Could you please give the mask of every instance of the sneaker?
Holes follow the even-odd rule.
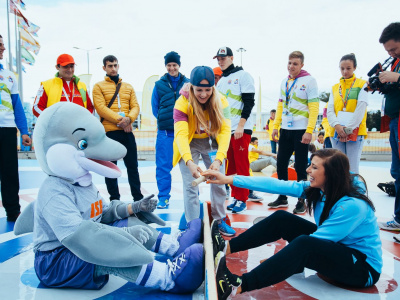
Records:
[[[393,219],[387,222],[378,222],[379,227],[382,229],[394,231],[400,231],[400,225],[393,217]]]
[[[231,210],[235,207],[238,200],[234,198],[231,204],[227,206],[227,210]]]
[[[175,283],[174,287],[167,292],[179,294],[192,293],[198,289],[202,283],[204,279],[204,249],[202,244],[195,244],[185,249],[186,250],[170,262],[169,258],[167,261],[168,269],[168,274]]]
[[[212,224],[211,225],[211,235],[213,247],[213,256],[214,260],[215,258],[218,253],[219,252],[224,250],[226,243],[222,236],[221,235],[219,228],[219,224],[218,220],[213,220]]]
[[[286,196],[281,196],[281,195],[273,202],[268,203],[269,208],[275,208],[284,207],[288,207],[288,202]]]
[[[162,209],[167,209],[169,206],[169,199],[162,199],[161,201],[160,199],[157,205],[157,208]]]
[[[304,199],[299,199],[296,205],[294,211],[293,209],[293,214],[304,214],[306,211],[306,206],[304,202]]]
[[[230,299],[237,294],[237,288],[241,285],[242,281],[240,277],[230,272],[226,265],[226,258],[223,252],[219,252],[215,258],[216,270],[216,278],[218,297],[219,300],[223,300]]]
[[[228,236],[232,236],[236,234],[236,231],[230,226],[226,223],[225,218],[220,221],[218,225],[219,232],[223,235]]]
[[[202,224],[202,220],[199,218],[191,221],[187,223],[187,228],[186,230],[179,233],[177,240],[179,243],[179,247],[177,251],[174,256],[175,257],[180,254],[193,244],[199,243],[201,236]]]
[[[237,202],[235,206],[232,210],[233,213],[240,213],[244,212],[247,208],[246,203],[242,201],[238,200],[237,201]]]
[[[264,200],[263,198],[258,196],[258,195],[254,193],[250,193],[248,197],[248,201],[255,202],[260,202]]]

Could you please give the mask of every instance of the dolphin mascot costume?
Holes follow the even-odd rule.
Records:
[[[45,110],[38,119],[34,134],[37,161],[48,176],[42,184],[36,201],[31,203],[23,212],[17,220],[14,231],[16,235],[34,231],[35,271],[41,283],[48,287],[63,288],[100,289],[107,283],[109,274],[115,275],[142,286],[154,288],[174,293],[189,293],[194,291],[202,284],[204,268],[203,264],[204,256],[203,246],[199,243],[201,232],[201,219],[190,221],[186,230],[174,237],[157,231],[146,224],[153,223],[165,225],[164,221],[152,213],[156,207],[157,201],[148,197],[136,202],[127,203],[116,200],[106,203],[92,182],[91,171],[109,178],[118,178],[121,174],[119,168],[111,162],[123,158],[127,152],[123,145],[106,137],[104,128],[98,120],[81,106],[71,103],[62,102],[53,105]],[[170,256],[165,264],[155,260],[152,252]]]

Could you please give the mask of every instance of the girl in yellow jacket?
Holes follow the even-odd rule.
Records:
[[[174,109],[174,146],[173,167],[178,163],[182,174],[185,211],[186,222],[188,222],[199,217],[200,211],[198,188],[191,185],[194,178],[198,178],[203,171],[198,165],[200,154],[206,167],[206,168],[224,173],[225,169],[224,163],[229,145],[231,133],[229,104],[225,97],[219,94],[214,87],[214,74],[211,68],[203,66],[198,66],[192,70],[189,83],[181,91],[182,96],[176,101]],[[218,221],[220,232],[225,235],[232,236],[236,232],[225,222],[226,210],[225,205],[226,191],[224,185],[212,185],[211,190],[211,213],[213,218]]]
[[[340,69],[342,76],[339,82],[333,86],[328,103],[327,118],[331,127],[331,137],[332,147],[338,149],[347,155],[350,163],[350,171],[359,174],[359,165],[363,144],[367,134],[366,121],[368,100],[367,93],[364,89],[366,86],[366,81],[355,77],[354,72],[357,66],[356,58],[354,54],[349,54],[342,57],[340,61]]]

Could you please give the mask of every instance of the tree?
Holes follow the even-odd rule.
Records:
[[[372,128],[376,128],[378,132],[379,131],[380,131],[381,118],[381,114],[380,110],[376,110],[378,111],[369,111],[367,114],[366,126],[370,131]]]
[[[320,101],[327,103],[329,99],[330,95],[330,92],[322,92],[319,96]]]

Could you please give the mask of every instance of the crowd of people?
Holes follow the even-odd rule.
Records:
[[[156,177],[158,189],[158,209],[168,208],[171,200],[171,169],[178,164],[182,176],[185,218],[188,223],[200,218],[199,189],[191,184],[194,179],[205,175],[211,185],[210,194],[214,250],[218,266],[217,271],[218,291],[221,299],[277,283],[296,273],[302,272],[305,267],[313,269],[338,282],[356,287],[366,287],[376,283],[381,273],[382,264],[379,228],[400,231],[400,168],[398,130],[400,103],[400,23],[392,23],[384,29],[379,41],[394,59],[391,71],[380,72],[379,79],[382,84],[391,83],[396,86],[385,95],[384,113],[388,122],[382,124],[383,130],[390,130],[390,143],[392,150],[391,174],[395,180],[396,193],[394,218],[387,222],[377,222],[372,201],[368,198],[366,185],[359,173],[359,163],[363,144],[367,135],[366,121],[368,100],[368,82],[355,76],[357,61],[354,54],[343,55],[338,64],[342,77],[332,87],[328,103],[324,109],[323,130],[312,144],[312,135],[316,125],[320,104],[316,79],[304,69],[304,54],[297,50],[288,55],[288,76],[282,80],[276,110],[271,110],[267,124],[272,154],[258,149],[258,138],[253,135],[253,123],[251,113],[255,103],[255,89],[253,77],[241,67],[234,65],[233,51],[228,47],[220,47],[215,55],[219,68],[196,66],[188,78],[179,72],[181,61],[180,55],[173,51],[166,54],[164,60],[167,73],[155,83],[151,101],[153,114],[157,119],[156,164]],[[64,53],[57,58],[55,77],[41,83],[32,111],[38,118],[49,107],[58,102],[72,102],[85,108],[91,113],[96,110],[108,137],[124,145],[128,152],[124,158],[133,202],[144,198],[140,189],[136,142],[131,128],[140,110],[133,86],[120,79],[118,58],[110,54],[103,59],[104,80],[95,84],[91,98],[84,83],[74,74],[75,62],[72,56]],[[2,177],[1,193],[8,221],[15,221],[20,213],[16,137],[16,126],[21,131],[24,145],[30,145],[30,141],[14,74],[0,65],[1,108],[0,113],[0,168],[9,174]],[[237,234],[226,219],[226,210],[239,214],[247,210],[247,201],[262,201],[253,191],[261,191],[278,194],[276,200],[268,204],[269,208],[288,207],[288,196],[298,198],[293,214],[314,213],[315,224],[287,212],[277,211],[227,243],[221,235],[232,236]],[[267,259],[251,272],[238,276],[229,272],[224,256],[275,241],[282,238],[290,242],[282,251]],[[120,200],[117,178],[105,178],[110,200]],[[252,177],[250,173],[259,171],[270,165],[276,168],[278,178]],[[297,182],[288,181],[288,166],[293,153]],[[0,35],[0,60],[6,48]],[[228,205],[224,204],[230,186],[232,202]],[[198,164],[201,156],[207,170],[203,170]]]

